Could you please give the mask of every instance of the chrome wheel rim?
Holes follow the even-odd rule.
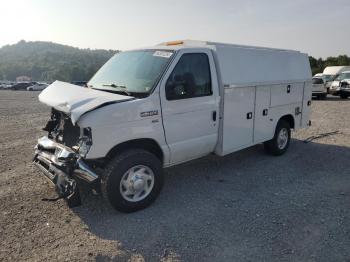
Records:
[[[148,167],[143,165],[138,165],[131,168],[124,173],[120,182],[120,192],[123,198],[128,201],[132,202],[136,202],[140,201],[144,199],[149,195],[153,188],[154,184],[154,174],[152,170]]]
[[[277,139],[277,144],[279,149],[282,150],[285,148],[288,142],[289,134],[287,128],[282,128],[279,133]]]

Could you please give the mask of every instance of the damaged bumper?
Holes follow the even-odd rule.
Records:
[[[44,173],[44,175],[48,178],[55,184],[58,194],[63,197],[67,197],[71,195],[76,191],[77,187],[76,179],[82,180],[90,184],[97,182],[99,177],[83,160],[77,153],[70,148],[55,142],[47,137],[38,138],[38,143],[35,148],[35,155],[32,162]]]

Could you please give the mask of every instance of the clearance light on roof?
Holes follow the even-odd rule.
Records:
[[[177,45],[181,45],[185,42],[181,41],[170,41],[172,42],[167,42],[166,45],[168,46]]]

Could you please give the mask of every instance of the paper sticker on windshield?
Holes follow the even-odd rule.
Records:
[[[153,55],[154,56],[162,57],[165,58],[169,58],[172,54],[172,52],[162,51],[155,51]]]

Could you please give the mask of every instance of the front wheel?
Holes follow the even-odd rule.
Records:
[[[122,212],[134,212],[145,208],[155,201],[155,200],[159,194],[163,184],[162,165],[160,160],[154,155],[146,150],[138,149],[132,149],[123,152],[111,160],[107,167],[101,180],[101,189],[102,193],[109,201],[114,208]]]
[[[264,143],[264,147],[267,153],[277,156],[284,154],[287,150],[289,146],[291,136],[291,132],[290,125],[287,121],[283,120],[280,120],[277,125],[273,139]]]

